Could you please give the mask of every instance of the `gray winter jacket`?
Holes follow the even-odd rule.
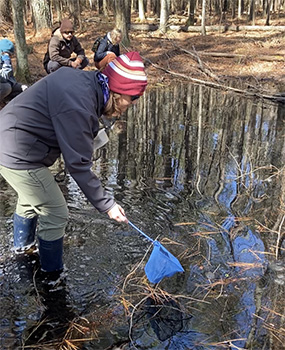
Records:
[[[90,202],[101,212],[108,212],[115,204],[114,200],[105,193],[100,181],[91,170],[93,151],[93,141],[99,130],[99,118],[103,111],[103,93],[97,77],[98,73],[93,71],[71,70],[65,66],[40,80],[5,106],[0,112],[0,164],[11,169],[28,169],[51,166],[62,153],[66,167]]]

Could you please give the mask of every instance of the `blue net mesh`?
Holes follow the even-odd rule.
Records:
[[[145,272],[148,279],[151,283],[157,283],[161,281],[165,277],[170,277],[178,272],[184,272],[184,270],[180,263],[178,259],[171,254],[167,249],[162,246],[160,242],[154,241],[153,243],[154,247],[149,259],[145,267]]]

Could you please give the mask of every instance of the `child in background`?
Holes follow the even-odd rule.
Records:
[[[94,59],[95,67],[100,70],[102,70],[113,60],[118,56],[120,55],[120,49],[119,45],[122,40],[122,33],[120,29],[114,28],[112,31],[107,33],[100,41],[100,43],[94,55]]]
[[[14,76],[13,68],[12,66],[11,57],[14,53],[14,46],[12,42],[7,39],[2,39],[0,42],[0,102],[4,101],[8,101],[12,99],[19,94],[28,88],[28,85],[23,85],[17,82]]]

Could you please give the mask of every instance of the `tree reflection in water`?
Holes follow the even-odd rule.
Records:
[[[129,218],[154,239],[158,237],[170,252],[179,258],[186,272],[164,280],[157,286],[150,286],[144,278],[143,270],[140,266],[125,280],[135,266],[144,256],[148,244],[128,228],[109,221],[106,217],[95,212],[68,175],[61,186],[69,204],[71,215],[65,241],[65,263],[68,269],[69,302],[75,316],[85,316],[98,326],[100,341],[86,343],[85,349],[105,349],[123,341],[126,350],[135,347],[139,349],[225,349],[247,348],[255,350],[280,348],[284,342],[284,297],[284,245],[282,241],[284,234],[285,172],[285,117],[284,106],[257,100],[247,99],[208,88],[187,84],[178,85],[150,90],[121,120],[110,135],[111,141],[104,149],[94,166],[94,170],[103,181],[108,190],[125,209]],[[0,247],[3,252],[1,286],[6,293],[17,271],[4,272],[11,256],[7,253],[11,242],[11,216],[15,202],[5,184],[1,193],[1,230]],[[1,340],[5,343],[5,334],[13,335],[12,324],[19,316],[26,319],[27,309],[35,308],[34,300],[24,291],[17,291],[26,304],[18,310],[1,306],[1,323],[6,331]],[[146,315],[148,297],[161,290],[174,299],[178,306],[172,316],[168,305],[162,311]],[[132,343],[127,340],[131,314],[133,322]],[[12,303],[5,293],[0,296],[0,305]],[[16,337],[20,337],[30,328],[26,326]],[[29,319],[29,327],[34,322]]]

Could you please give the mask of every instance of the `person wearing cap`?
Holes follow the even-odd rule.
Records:
[[[5,38],[5,39],[0,40],[0,102],[4,101],[7,102],[12,99],[19,94],[26,90],[28,86],[17,82],[14,76],[13,68],[12,66],[11,57],[14,53],[15,50],[14,45],[11,41]]]
[[[114,28],[113,30],[109,32],[101,39],[97,49],[94,55],[94,63],[96,68],[100,70],[102,70],[113,60],[118,56],[120,55],[120,47],[119,45],[122,40],[122,32],[119,28]]]
[[[66,169],[76,182],[92,205],[101,213],[107,213],[110,218],[127,224],[128,220],[122,207],[104,191],[100,181],[92,171],[94,139],[99,132],[99,117],[110,118],[118,117],[134,104],[144,92],[147,85],[147,79],[142,60],[138,52],[128,52],[112,61],[102,73],[98,71],[85,71],[64,67],[38,81],[23,94],[16,97],[13,104],[6,105],[0,112],[0,173],[19,195],[13,220],[14,228],[14,248],[16,252],[24,252],[34,244],[37,232],[41,269],[48,273],[62,270],[63,238],[68,218],[67,206],[62,193],[49,168],[62,154]],[[80,85],[80,89],[73,88]]]
[[[59,27],[53,31],[52,36],[49,42],[48,47],[47,53],[45,55],[43,63],[46,71],[48,74],[55,71],[61,67],[64,66],[70,67],[76,69],[84,69],[88,65],[89,61],[87,57],[85,56],[85,52],[78,40],[74,34],[74,27],[71,21],[67,18],[62,20],[60,27]],[[76,57],[72,57],[75,53]]]

